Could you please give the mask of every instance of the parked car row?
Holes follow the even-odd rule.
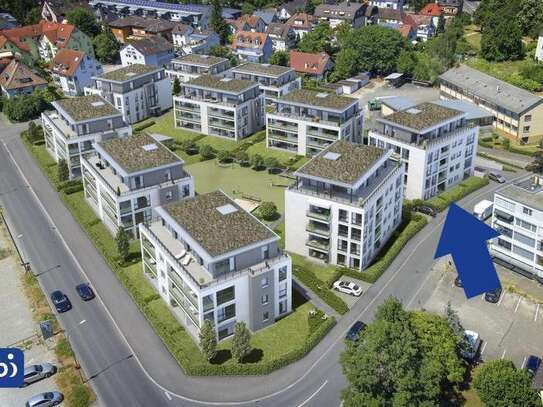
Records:
[[[484,296],[485,301],[492,303],[498,303],[502,293],[502,288],[500,287],[496,289],[485,293]],[[454,286],[462,288],[463,284],[459,276],[457,276],[454,281]]]
[[[53,304],[57,312],[62,313],[69,311],[72,307],[72,303],[66,294],[65,294],[60,290],[56,290],[51,293],[50,297]],[[83,283],[76,286],[76,291],[80,297],[83,301],[87,301],[92,300],[95,296],[94,292],[88,283]]]
[[[51,363],[43,362],[43,363],[26,366],[24,370],[23,383],[21,387],[26,387],[34,383],[52,376],[57,372],[57,367]],[[30,398],[25,404],[26,407],[49,407],[58,405],[63,401],[64,395],[57,391],[51,391],[49,392],[39,393]]]

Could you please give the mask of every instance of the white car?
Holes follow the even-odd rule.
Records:
[[[338,291],[351,295],[359,297],[362,293],[362,288],[352,282],[344,280],[338,280],[333,284],[333,288]]]
[[[469,330],[465,330],[464,333],[466,340],[468,344],[468,349],[462,351],[460,355],[470,362],[474,360],[481,344],[481,340],[478,333],[474,331]]]

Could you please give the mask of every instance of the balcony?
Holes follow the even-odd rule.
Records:
[[[198,307],[198,298],[196,294],[191,290],[186,285],[181,278],[175,271],[168,271],[168,276],[172,284],[180,290],[183,294],[192,304],[197,310]]]
[[[235,123],[222,120],[218,120],[216,119],[210,118],[208,122],[209,127],[214,127],[222,129],[234,131],[235,129]]]
[[[235,120],[235,115],[234,111],[227,111],[215,109],[209,109],[208,112],[208,116],[211,117],[216,117],[233,121]]]
[[[198,310],[193,307],[190,302],[188,302],[184,296],[178,288],[174,285],[170,285],[170,289],[169,292],[170,296],[178,306],[180,306],[183,310],[189,317],[196,326],[200,327],[199,320],[199,315]]]
[[[326,237],[330,237],[330,230],[331,229],[320,226],[315,225],[317,224],[309,223],[306,227],[306,231],[311,232],[309,233],[315,234]]]
[[[313,210],[309,210],[307,211],[306,212],[306,216],[310,218],[319,220],[321,221],[330,222],[331,216],[331,215],[330,211],[320,211],[318,212]]]
[[[297,134],[298,132],[298,126],[295,124],[288,122],[284,122],[273,120],[268,120],[268,125],[267,123],[268,128],[272,128],[277,129],[283,131],[293,132]]]
[[[268,138],[285,142],[296,144],[298,143],[298,139],[296,136],[292,136],[285,134],[281,134],[279,131],[275,130],[269,130],[268,133]]]
[[[327,130],[323,129],[308,129],[307,134],[308,136],[315,137],[331,141],[335,141],[339,139],[339,135],[338,132],[331,132]]]
[[[329,242],[325,242],[321,240],[312,239],[308,239],[306,242],[306,246],[310,247],[314,249],[326,252],[330,251],[329,250],[330,246]]]

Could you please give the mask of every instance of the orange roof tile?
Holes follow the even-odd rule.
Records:
[[[34,73],[20,61],[14,59],[9,64],[2,72],[0,75],[0,86],[5,89],[15,89],[33,86],[46,85],[48,81],[46,81]]]
[[[253,32],[245,31],[238,31],[235,35],[233,43],[232,48],[235,49],[239,47],[262,48],[264,45],[268,37],[266,33]]]
[[[82,60],[86,57],[84,52],[64,48],[59,50],[52,61],[51,68],[53,72],[63,76],[73,76],[77,70]]]
[[[318,54],[308,53],[296,51],[290,51],[290,67],[294,69],[295,71],[303,73],[316,74],[320,75],[323,74],[330,59],[330,57],[327,53],[323,52]]]

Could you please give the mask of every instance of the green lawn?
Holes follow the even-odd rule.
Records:
[[[149,133],[159,133],[168,136],[173,137],[176,142],[181,142],[185,140],[190,140],[197,139],[202,136],[201,134],[181,129],[175,127],[174,122],[174,116],[173,110],[157,118],[152,118],[138,123],[136,126],[139,126],[149,121],[156,121],[152,126],[146,128],[145,131]]]
[[[464,37],[468,43],[469,44],[478,52],[480,51],[481,45],[481,33],[479,32],[469,32]]]
[[[253,145],[246,150],[250,157],[251,156],[257,154],[267,157],[274,157],[278,160],[283,164],[288,166],[292,165],[304,157],[291,153],[273,149],[268,149],[266,146],[266,140],[260,142]]]
[[[199,140],[195,143],[199,146],[206,145],[210,145],[214,150],[219,151],[224,150],[231,151],[239,147],[240,143],[233,140],[229,140],[224,138],[212,136],[206,136]]]
[[[336,266],[326,265],[320,265],[314,262],[310,261],[304,257],[293,253],[289,253],[292,259],[293,265],[297,265],[301,267],[312,271],[315,276],[320,280],[326,283],[330,278],[336,271]]]

